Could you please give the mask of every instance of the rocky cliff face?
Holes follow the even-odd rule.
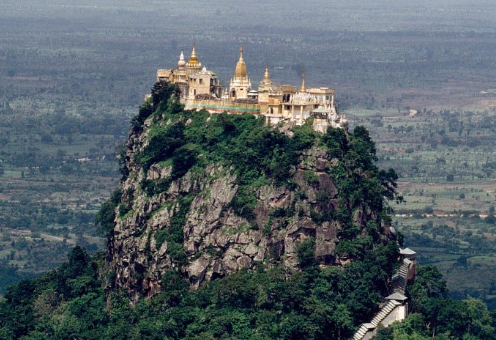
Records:
[[[161,158],[143,161],[152,140],[179,122],[187,133],[189,125],[214,124],[207,113],[177,113],[170,117],[170,104],[167,110],[151,115],[130,135],[124,160],[125,177],[120,186],[122,194],[121,202],[115,210],[115,226],[109,244],[108,268],[114,272],[110,284],[127,290],[133,300],[143,296],[153,296],[161,291],[163,274],[170,270],[179,270],[193,287],[202,283],[244,268],[254,268],[257,264],[281,261],[290,268],[299,268],[297,252],[300,243],[309,238],[315,239],[315,257],[321,265],[339,265],[347,260],[349,252],[335,250],[344,229],[356,228],[356,237],[372,234],[366,224],[373,220],[380,243],[384,240],[387,228],[375,212],[364,201],[341,196],[334,169],[343,168],[344,161],[332,155],[327,146],[316,139],[298,153],[298,157],[288,168],[285,183],[277,182],[269,176],[250,184],[241,181],[236,161],[220,161],[205,151],[195,153],[195,165],[177,174],[177,165],[166,155]],[[280,134],[287,138],[292,138],[294,127],[284,126],[270,133]],[[367,172],[360,168],[357,176],[367,178]],[[348,223],[338,215],[349,215]],[[195,114],[204,117],[195,123]],[[151,182],[155,190],[148,190]]]

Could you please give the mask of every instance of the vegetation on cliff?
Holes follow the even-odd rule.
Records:
[[[375,146],[366,129],[360,126],[350,132],[340,129],[331,129],[324,135],[314,132],[309,121],[302,126],[288,125],[277,127],[267,126],[262,117],[248,114],[238,115],[219,114],[211,115],[206,110],[194,111],[183,110],[177,99],[177,89],[158,82],[152,90],[152,96],[142,106],[139,113],[133,120],[129,141],[120,156],[123,177],[120,188],[102,208],[97,218],[109,237],[110,270],[114,273],[110,285],[127,289],[133,300],[159,293],[163,289],[162,276],[169,270],[178,271],[197,288],[203,281],[224,276],[243,268],[254,269],[260,264],[281,262],[294,269],[298,268],[297,249],[307,237],[315,240],[315,258],[320,265],[337,265],[348,260],[364,259],[367,253],[388,244],[390,218],[388,200],[402,200],[395,192],[397,176],[393,170],[385,171],[377,169]],[[394,266],[396,255],[391,251],[389,266],[384,267],[382,277],[376,287],[378,293],[386,292],[385,280]]]
[[[134,121],[128,147],[121,155],[123,184],[102,207],[97,218],[102,231],[109,237],[109,252],[91,257],[78,246],[69,255],[68,263],[36,280],[25,281],[9,289],[0,303],[0,339],[13,339],[347,339],[360,323],[370,319],[388,288],[388,280],[397,263],[398,240],[388,234],[389,210],[386,200],[402,199],[395,194],[396,176],[393,170],[381,171],[375,166],[375,147],[365,128],[357,127],[351,132],[330,129],[326,135],[314,134],[309,124],[284,130],[265,126],[263,121],[251,115],[210,115],[204,111],[196,112],[184,111],[175,99],[177,95],[174,88],[158,84]],[[435,270],[428,268],[421,271],[418,279],[409,291],[415,313],[403,324],[379,333],[380,339],[402,339],[430,337],[437,339],[494,339],[493,318],[478,300],[455,302],[447,298],[444,283]],[[190,250],[188,225],[196,215],[201,217],[202,201],[209,205],[215,182],[231,189],[209,234],[225,237],[226,242],[208,242],[198,237]],[[261,187],[278,193],[279,206],[261,202]],[[248,257],[246,248],[255,244],[256,253],[265,245],[263,256]],[[226,228],[226,216],[247,226],[236,225],[237,229]],[[321,234],[326,227],[337,234],[328,239]],[[222,265],[229,269],[233,262],[238,270],[222,271]],[[145,295],[151,297],[136,299],[133,306],[128,299]],[[134,251],[119,253],[123,246]],[[234,253],[238,256],[234,261],[227,256]],[[208,185],[201,184],[208,174]]]

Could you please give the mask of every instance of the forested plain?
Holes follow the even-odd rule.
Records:
[[[478,296],[490,302],[495,293],[494,222],[494,136],[496,97],[494,43],[495,5],[489,1],[421,1],[411,4],[385,0],[370,2],[309,1],[302,5],[295,1],[247,2],[218,1],[213,4],[199,1],[177,2],[86,1],[83,5],[58,1],[3,3],[0,13],[0,173],[0,290],[21,278],[39,274],[63,262],[69,249],[78,243],[93,252],[104,245],[92,221],[99,207],[116,187],[120,176],[115,156],[127,136],[130,121],[155,81],[155,69],[175,67],[181,47],[188,56],[191,43],[196,40],[200,61],[218,74],[225,85],[230,79],[237,59],[239,44],[243,43],[250,77],[256,85],[267,62],[274,82],[298,84],[305,68],[308,86],[330,86],[336,89],[341,112],[346,113],[352,125],[365,124],[378,144],[379,167],[395,167],[406,203],[396,207],[395,224],[406,235],[406,243],[418,250],[422,263],[436,263],[446,276],[452,292],[461,297]]]

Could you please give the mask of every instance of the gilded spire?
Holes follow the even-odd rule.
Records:
[[[240,52],[240,56],[239,60],[236,65],[235,74],[235,78],[247,78],[247,69],[246,64],[243,58],[243,46],[241,43]]]
[[[191,56],[188,63],[189,65],[194,66],[198,65],[198,59],[196,53],[196,49],[195,42],[193,42],[193,44]]]
[[[192,53],[191,57],[193,58],[197,58],[196,53],[196,44],[197,43],[193,42],[192,49]]]
[[[302,93],[306,92],[305,79],[305,71],[303,71],[302,76],[302,81],[301,85],[300,92],[304,92]]]
[[[266,63],[266,65],[264,75],[264,81],[270,81],[270,77],[268,63]]]

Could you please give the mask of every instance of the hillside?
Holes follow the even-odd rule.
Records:
[[[390,275],[398,264],[398,239],[391,233],[388,201],[400,200],[395,191],[396,172],[379,170],[376,165],[375,146],[365,128],[357,127],[352,131],[331,129],[325,134],[315,134],[310,125],[269,127],[254,115],[210,115],[206,112],[186,111],[177,103],[175,88],[159,83],[133,120],[128,142],[120,157],[122,177],[120,186],[96,216],[101,230],[108,238],[107,251],[91,257],[79,246],[70,253],[68,263],[35,280],[25,281],[9,289],[0,303],[0,339],[348,339],[359,324],[371,319],[388,290]],[[494,339],[494,320],[479,300],[455,301],[448,299],[445,283],[435,268],[423,267],[408,293],[411,299],[411,314],[404,323],[379,332],[379,339],[462,339]]]
[[[265,125],[263,119],[253,115],[210,114],[205,111],[183,111],[174,100],[173,88],[157,83],[152,99],[145,103],[136,119],[122,159],[123,179],[114,203],[106,207],[111,210],[117,209],[116,225],[110,232],[109,267],[114,274],[110,283],[120,288],[126,288],[134,300],[141,294],[151,296],[161,292],[160,278],[169,270],[179,270],[196,288],[202,281],[225,276],[243,268],[252,269],[259,264],[281,262],[288,268],[298,269],[297,249],[303,242],[314,240],[316,261],[322,265],[340,265],[351,259],[363,256],[364,252],[387,243],[389,231],[389,219],[383,197],[394,199],[395,173],[379,171],[374,164],[375,148],[366,130],[360,127],[351,134],[342,129],[330,130],[325,137],[313,131],[310,122],[303,126],[284,125],[277,129]],[[113,217],[109,211],[100,215]],[[114,224],[109,219],[110,230]]]

